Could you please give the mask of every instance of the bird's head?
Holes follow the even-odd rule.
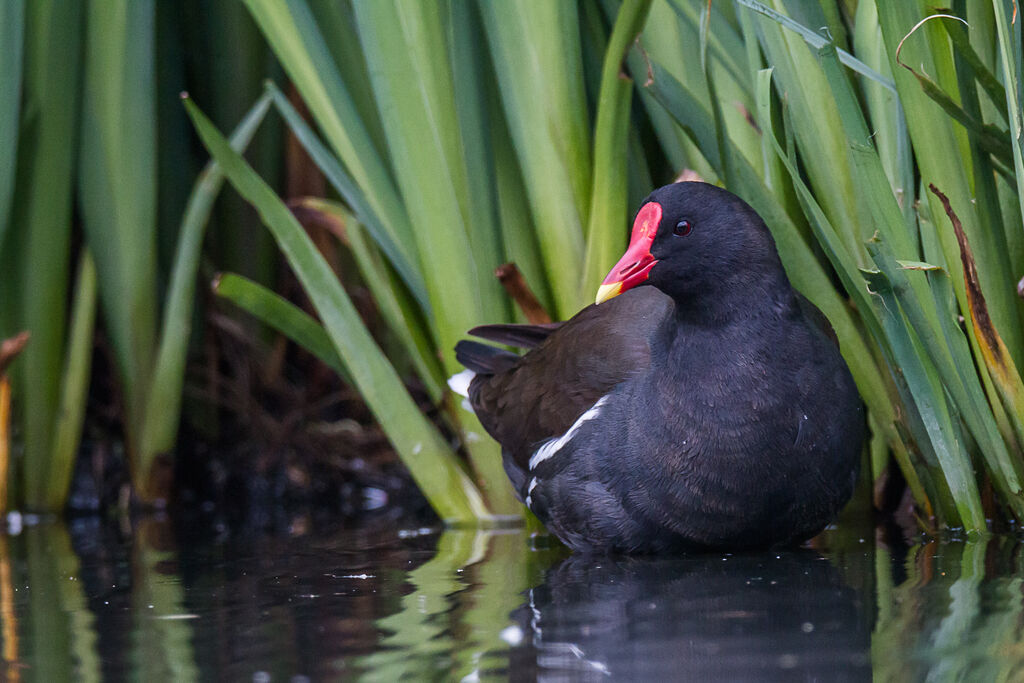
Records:
[[[597,304],[639,285],[653,285],[680,303],[722,292],[723,288],[754,286],[765,279],[773,280],[783,273],[772,237],[760,216],[740,198],[723,189],[702,182],[681,182],[659,188],[648,196],[635,216],[629,247],[599,287]]]

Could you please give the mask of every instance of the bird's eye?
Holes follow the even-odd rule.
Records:
[[[692,230],[692,224],[686,220],[682,220],[676,224],[673,230],[673,234],[676,236],[685,236],[689,234]]]

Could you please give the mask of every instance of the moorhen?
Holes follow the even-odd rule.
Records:
[[[819,532],[853,494],[864,436],[863,404],[822,313],[791,288],[766,225],[748,204],[727,191],[705,183],[683,182],[656,189],[636,214],[629,247],[599,289],[596,302],[565,322],[546,325],[486,325],[469,331],[474,336],[531,351],[522,356],[481,342],[459,341],[455,353],[467,370],[452,378],[452,388],[463,394],[486,430],[501,444],[505,469],[520,499],[561,541],[576,551],[646,553],[697,549],[754,549],[799,543]]]

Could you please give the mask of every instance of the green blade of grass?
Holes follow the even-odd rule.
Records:
[[[626,0],[620,8],[605,54],[594,136],[594,169],[582,286],[584,292],[596,292],[602,279],[618,258],[625,246],[627,215],[627,160],[631,102],[633,95],[633,80],[622,73],[622,66],[626,53],[642,29],[651,5],[651,0]]]
[[[95,320],[97,308],[97,276],[93,258],[89,250],[83,250],[79,260],[78,275],[74,289],[66,357],[63,364],[60,403],[55,419],[50,477],[45,490],[38,493],[46,502],[45,510],[61,510],[68,497],[81,438],[88,399],[94,341]]]
[[[275,105],[300,143],[331,185],[349,206],[394,267],[422,308],[427,312],[431,310],[422,273],[415,265],[415,252],[406,242],[396,242],[391,233],[385,227],[371,207],[365,194],[347,172],[340,162],[321,142],[312,129],[290,103],[287,98],[272,82],[268,82],[266,87],[271,94]]]
[[[794,123],[791,129],[801,154],[801,160],[807,169],[807,178],[819,203],[857,266],[865,265],[867,260],[862,243],[873,231],[861,219],[863,208],[858,201],[849,172],[851,151],[843,134],[837,103],[831,98],[821,96],[829,91],[825,76],[812,50],[801,35],[783,28],[778,16],[758,17],[758,28],[766,58],[773,67],[773,78],[777,91]],[[781,0],[776,0],[776,5],[781,6]]]
[[[424,4],[404,4],[396,0],[378,0],[353,6],[399,187],[406,204],[433,314],[429,321],[433,325],[446,372],[454,373],[461,369],[453,354],[455,345],[471,327],[510,315],[507,298],[492,273],[502,262],[500,247],[489,238],[470,239],[470,230],[491,233],[495,217],[478,196],[472,199],[466,148],[459,126],[472,116],[472,96],[468,96],[460,113],[452,68],[448,58],[449,43],[439,13]],[[519,509],[493,443],[477,441],[467,445],[473,466],[493,511],[510,514]],[[468,430],[479,433],[479,427],[467,426]]]
[[[935,325],[907,278],[907,272],[897,265],[887,244],[879,237],[868,242],[868,249],[878,266],[888,276],[901,307],[936,367],[944,386],[961,412],[968,427],[976,440],[996,486],[1008,506],[1019,516],[1024,510],[1024,500],[1018,464],[1009,452],[993,416],[979,379],[974,370],[966,344],[951,348],[947,345],[944,332],[935,329]]]
[[[592,183],[589,128],[583,81],[577,10],[575,2],[480,2],[489,47],[497,73],[504,110],[524,180],[546,274],[553,294],[556,318],[568,318],[591,298],[581,291],[584,235]]]
[[[888,184],[848,84],[839,72],[833,48],[826,46],[819,53],[835,98],[838,104],[854,158],[854,177],[862,191],[876,198],[871,207],[879,234],[868,243],[868,249],[876,263],[891,280],[896,295],[929,353],[956,405],[963,413],[972,433],[979,443],[1007,503],[1016,509],[1024,509],[1024,502],[1020,498],[1020,475],[1007,449],[986,398],[993,391],[987,391],[971,368],[971,357],[953,357],[959,348],[940,344],[940,322],[931,297],[927,294],[925,281],[910,281],[896,263],[894,247],[889,246],[888,239],[903,242],[903,253],[912,252],[902,225],[903,219],[895,202],[888,199]]]
[[[362,114],[337,68],[313,14],[304,0],[245,0],[247,6],[333,149],[365,195],[369,206],[379,219],[381,225],[395,244],[410,247],[414,244],[412,228],[386,161],[378,152],[367,124],[362,120]]]
[[[937,83],[926,75],[918,72],[907,64],[900,64],[913,75],[920,85],[924,93],[944,111],[952,119],[959,123],[976,138],[978,146],[1004,164],[1013,164],[1011,148],[1007,143],[1009,139],[1008,131],[993,124],[985,123],[969,112]]]
[[[981,285],[995,325],[1000,331],[1017,365],[1024,363],[1024,338],[1015,292],[1005,284],[1014,281],[1007,251],[995,238],[995,231],[981,222],[975,202],[975,185],[986,180],[976,177],[973,164],[964,162],[970,158],[970,143],[965,130],[951,120],[947,114],[922,91],[916,79],[895,61],[895,49],[915,24],[930,13],[926,0],[917,0],[912,2],[878,3],[879,22],[904,109],[920,175],[925,183],[934,183],[946,193],[955,211],[962,221],[978,262]],[[932,21],[923,25],[904,42],[899,59],[926,73],[947,92],[960,92],[949,38],[938,22]],[[961,310],[968,310],[958,243],[952,230],[938,230],[938,235]],[[936,198],[928,195],[932,215],[942,215],[943,208]],[[972,336],[972,347],[980,364],[984,365]],[[901,256],[897,242],[889,241]]]
[[[973,77],[987,94],[991,103],[996,105],[994,108],[1005,125],[1009,123],[1007,112],[1002,108],[1007,96],[1006,91],[1003,85],[985,63],[972,44],[967,28],[958,22],[952,21],[947,21],[941,23],[953,45],[956,56],[964,62]]]
[[[155,85],[155,33],[153,0],[96,0],[88,4],[87,33],[79,181],[83,226],[96,263],[105,324],[115,355],[124,393],[125,428],[135,491],[144,501],[167,497],[169,479],[151,476],[152,454],[138,450],[147,392],[152,374],[158,312],[156,270],[157,187]]]
[[[716,108],[712,116],[724,124],[723,134],[748,161],[757,167],[760,155],[760,137],[748,117],[755,107],[751,94],[751,77],[740,69],[737,63],[743,51],[734,30],[720,13],[721,3],[712,3],[707,31],[701,18],[706,14],[706,3],[688,2],[684,4],[654,3],[642,37],[643,50],[687,90],[701,108],[712,112],[711,88],[715,90],[726,106]],[[724,180],[715,126],[714,147],[695,145],[690,139],[673,140],[673,126],[658,122],[664,112],[648,107],[655,125],[673,163],[673,176],[689,167],[711,183]],[[630,72],[640,81],[650,76],[644,61],[630,57]],[[719,163],[714,172],[708,171],[707,162]],[[727,31],[727,37],[720,35],[720,31]]]
[[[212,286],[214,293],[230,302],[279,332],[314,356],[341,376],[346,382],[351,383],[351,379],[323,326],[312,317],[284,298],[256,282],[236,274],[227,273],[216,276]]]
[[[80,65],[84,11],[84,4],[44,1],[27,3],[24,60],[23,109],[34,113],[19,142],[18,175],[11,222],[19,228],[8,235],[6,249],[13,249],[20,314],[19,326],[31,331],[33,338],[18,365],[24,445],[24,502],[29,508],[40,509],[47,507],[46,491],[52,476],[53,431],[60,402],[62,364],[66,356],[67,303],[71,269],[71,239],[73,184],[79,136],[79,98],[82,86]]]
[[[351,372],[355,385],[380,423],[419,487],[442,518],[454,522],[469,522],[488,516],[475,485],[460,467],[453,452],[416,406],[395,372],[362,324],[352,303],[328,265],[289,210],[215,129],[194,103],[186,99],[185,105],[202,140],[234,187],[256,207],[264,223],[271,231],[310,298],[336,350]]]
[[[1013,0],[993,0],[993,4],[999,41],[999,52],[1001,59],[1005,88],[1007,112],[1010,124],[1011,144],[1016,175],[1016,188],[1022,216],[1024,216],[1024,151],[1024,122],[1022,86],[1024,82],[1024,62],[1022,58],[1021,35],[1021,18],[1018,4]]]
[[[2,251],[14,189],[21,89],[24,35],[25,27],[25,11],[24,0],[12,0],[0,4],[0,251]]]
[[[443,29],[446,34],[452,77],[454,104],[462,158],[466,170],[465,197],[462,207],[467,240],[474,262],[483,266],[477,277],[483,280],[478,285],[488,293],[483,299],[483,314],[487,320],[508,320],[511,314],[510,302],[490,272],[506,260],[497,203],[496,170],[491,144],[489,99],[497,97],[493,74],[489,64],[485,41],[481,39],[483,32],[482,20],[474,3],[449,0],[443,5]]]
[[[167,292],[159,346],[157,350],[153,377],[148,388],[138,445],[144,462],[156,454],[169,452],[173,448],[178,429],[195,294],[196,281],[204,235],[216,199],[225,179],[215,162],[210,161],[201,173],[188,200],[182,220],[169,288]],[[240,152],[247,147],[270,107],[271,97],[265,93],[256,102],[232,134],[231,146]]]
[[[948,525],[963,524],[969,531],[982,531],[986,529],[985,517],[969,458],[961,443],[956,439],[950,411],[940,379],[933,365],[921,354],[920,343],[915,340],[913,332],[901,312],[891,284],[885,274],[879,271],[863,271],[870,291],[881,299],[880,316],[896,362],[914,399],[956,506],[955,511],[946,511],[942,521]]]
[[[304,209],[320,213],[338,221],[343,225],[347,239],[346,243],[355,258],[364,281],[371,292],[379,310],[391,331],[402,343],[432,401],[439,402],[442,396],[443,371],[438,358],[434,353],[427,326],[407,314],[408,306],[403,307],[400,298],[401,292],[383,264],[374,252],[365,235],[366,229],[338,203],[327,200],[308,198],[300,201],[300,206]]]
[[[708,49],[715,62],[719,63],[739,85],[748,91],[752,90],[751,76],[742,61],[746,47],[742,38],[722,15],[716,3],[711,3],[711,11],[708,35]],[[668,4],[681,20],[693,27],[699,27],[708,4],[698,2],[685,2],[681,0],[669,0]]]
[[[819,49],[831,41],[781,13],[755,0],[735,0],[736,3],[762,15],[797,34],[812,48]],[[895,83],[891,78],[877,71],[855,57],[845,50],[837,49],[841,62],[853,70],[869,78],[890,90],[895,91]]]
[[[886,88],[874,81],[868,80],[862,83],[862,89],[870,118],[874,142],[887,177],[908,225],[913,218],[914,176],[913,159],[903,111],[895,88]],[[858,3],[855,25],[854,42],[856,52],[871,66],[880,72],[889,75],[889,64],[874,2]]]
[[[526,281],[550,316],[555,309],[553,295],[546,274],[537,231],[533,224],[527,193],[515,154],[512,141],[506,128],[500,106],[494,97],[491,103],[491,110],[496,124],[492,128],[492,146],[495,160],[498,208],[506,259],[516,264]]]
[[[491,216],[469,216],[467,171],[458,125],[452,72],[447,59],[447,43],[439,16],[432,8],[416,3],[401,6],[396,0],[382,0],[354,5],[355,13],[378,104],[382,114],[391,159],[410,220],[433,315],[432,319],[446,370],[456,372],[460,367],[454,359],[454,344],[474,325],[488,322],[487,314],[499,308],[492,303],[501,296],[500,287],[490,274],[500,263],[500,256],[492,253],[488,262],[476,263],[468,237],[469,221],[480,222],[486,232]]]
[[[308,0],[308,5],[326,45],[333,57],[339,75],[351,98],[359,119],[365,126],[370,139],[381,158],[386,158],[386,144],[384,131],[374,97],[365,56],[360,41],[351,0]]]

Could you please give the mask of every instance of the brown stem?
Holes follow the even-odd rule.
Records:
[[[515,263],[507,263],[495,269],[495,275],[503,286],[508,294],[516,303],[527,319],[532,324],[550,323],[552,319],[529,287]]]

